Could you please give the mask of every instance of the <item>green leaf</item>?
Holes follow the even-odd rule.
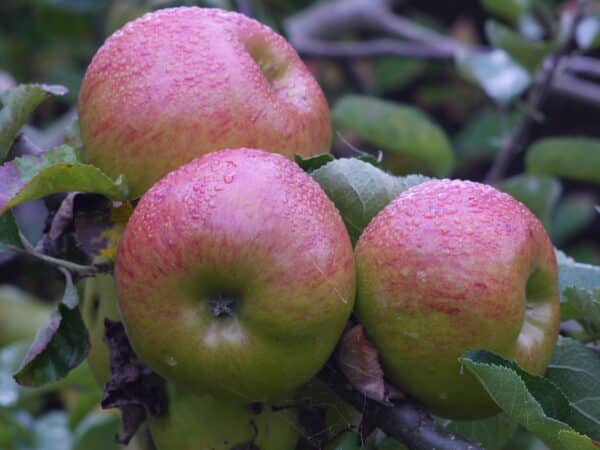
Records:
[[[552,361],[547,370],[546,377],[555,383],[569,399],[573,412],[565,421],[577,431],[586,434],[593,439],[600,441],[600,359],[594,352],[575,340],[561,337],[555,350]]]
[[[19,231],[13,216],[10,212],[0,216],[0,253],[6,251],[19,250],[23,250],[23,245],[19,236]]]
[[[303,170],[307,172],[311,172],[326,164],[336,159],[332,154],[328,153],[324,153],[313,157],[305,158],[299,155],[295,155],[294,160]]]
[[[509,194],[527,206],[540,220],[548,231],[549,230],[551,221],[551,215],[560,197],[562,190],[560,181],[552,177],[522,174],[503,180],[498,186],[500,189]]]
[[[600,46],[600,15],[591,15],[583,18],[578,25],[575,32],[575,38],[578,45],[581,49],[590,50]]]
[[[15,205],[56,193],[73,191],[98,193],[117,200],[123,200],[127,198],[128,191],[123,177],[119,176],[116,180],[112,180],[97,167],[82,163],[78,151],[68,146],[64,145],[40,155],[31,155],[22,157],[6,163],[0,167],[0,214]]]
[[[478,379],[486,390],[503,411],[528,430],[534,433],[548,444],[552,449],[561,450],[571,450],[566,446],[562,444],[559,438],[560,431],[575,431],[564,421],[570,417],[572,410],[568,399],[554,383],[543,377],[532,375],[519,368],[514,362],[508,361],[493,353],[483,350],[475,350],[466,353],[461,359],[461,363]]]
[[[504,50],[519,64],[525,68],[532,74],[539,68],[545,57],[557,49],[557,43],[553,42],[534,41],[526,38],[517,32],[493,20],[486,21],[485,29],[487,37],[494,46]]]
[[[527,151],[526,160],[527,171],[531,173],[552,175],[574,180],[587,182],[600,183],[600,140],[588,138],[547,138],[536,141]]]
[[[487,12],[512,23],[516,24],[522,15],[530,9],[532,1],[530,0],[481,0],[481,4]]]
[[[463,166],[473,161],[480,161],[484,162],[492,160],[496,155],[501,147],[503,139],[507,137],[517,124],[523,114],[515,110],[507,115],[497,110],[485,109],[477,111],[468,121],[466,125],[457,135],[454,140],[454,145],[456,153],[461,165]]]
[[[505,107],[525,91],[531,83],[531,77],[525,69],[511,58],[508,53],[500,49],[489,51],[467,51],[459,54],[456,61],[461,72],[468,78],[476,82],[486,93],[492,99],[499,105]]]
[[[375,95],[380,95],[401,89],[421,76],[430,67],[432,66],[423,61],[397,58],[380,58],[373,61],[375,72],[369,87],[369,92]]]
[[[559,434],[559,440],[564,447],[568,449],[577,450],[598,450],[599,446],[594,444],[588,436],[585,436],[574,431],[566,430],[562,430]]]
[[[321,186],[339,210],[350,235],[353,245],[357,241],[363,230],[377,213],[402,192],[415,185],[428,180],[428,178],[416,175],[405,177],[395,177],[366,162],[353,158],[349,159],[340,159],[330,162],[310,174]]]
[[[591,325],[598,322],[597,318],[600,313],[600,267],[586,264],[578,263],[558,252],[559,282],[559,287],[561,294],[561,318],[563,321],[568,320],[574,320],[587,321]]]
[[[446,421],[444,426],[450,431],[479,444],[487,450],[502,450],[517,430],[518,424],[506,414],[499,414],[489,418],[472,421]]]
[[[63,86],[53,85],[27,84],[29,85],[20,85],[3,93],[1,97],[2,99],[3,107],[0,111],[0,162],[4,161],[12,144],[21,128],[28,120],[33,111],[46,99],[53,95],[61,96],[67,93],[67,89]]]
[[[394,154],[416,161],[425,167],[430,173],[440,177],[449,175],[454,165],[454,156],[446,134],[441,128],[422,112],[410,106],[384,101],[373,97],[361,96],[345,96],[337,102],[333,109],[332,116],[335,125],[345,131],[349,131],[379,149],[386,150]]]
[[[63,269],[66,279],[66,284],[64,298],[47,322],[44,328],[39,332],[30,348],[22,366],[14,377],[19,384],[26,386],[41,386],[64,378],[70,371],[78,366],[86,357],[90,346],[88,333],[81,316],[78,306],[78,295],[69,273]]]
[[[592,223],[596,217],[594,209],[595,202],[593,197],[587,195],[577,194],[572,194],[567,196],[561,201],[556,210],[552,220],[551,233],[552,241],[558,245],[572,237]]]

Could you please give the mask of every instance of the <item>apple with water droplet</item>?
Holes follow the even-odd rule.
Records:
[[[330,151],[332,137],[329,108],[319,85],[289,43],[267,26],[238,13],[198,7],[165,8],[148,14],[128,24],[108,38],[96,54],[86,72],[81,88],[78,105],[84,158],[111,176],[125,175],[132,195],[139,196],[165,174],[201,155],[218,149],[242,147],[254,147],[283,154],[290,158],[297,154],[306,157]]]
[[[498,413],[498,408],[476,379],[460,366],[458,358],[468,350],[482,348],[517,361],[522,368],[534,374],[543,373],[552,356],[559,330],[560,316],[557,265],[552,244],[541,223],[522,203],[490,186],[466,181],[434,180],[415,187],[403,193],[376,216],[362,234],[356,247],[357,287],[356,314],[365,327],[368,336],[378,351],[387,376],[406,392],[420,400],[436,414],[457,419],[475,419]]]
[[[158,417],[149,416],[146,423],[158,450],[229,450],[237,445],[252,442],[262,450],[293,450],[296,446],[299,427],[295,408],[277,408],[277,404],[251,404],[229,399],[222,399],[207,395],[197,396],[172,383],[167,383],[168,408],[166,413]],[[109,275],[96,275],[96,277],[86,280],[82,312],[83,318],[90,334],[91,347],[88,356],[88,362],[94,376],[101,387],[107,382],[110,376],[110,365],[108,349],[104,339],[104,319],[120,321],[115,278]],[[279,404],[290,404],[290,399],[280,399]]]
[[[149,367],[164,377],[197,393],[241,398],[250,401],[264,401],[299,387],[315,375],[328,359],[341,335],[354,304],[355,274],[353,251],[348,234],[338,211],[319,185],[293,162],[278,154],[252,149],[214,151],[170,173],[151,188],[141,199],[127,225],[118,248],[116,266],[120,311],[133,349]]]

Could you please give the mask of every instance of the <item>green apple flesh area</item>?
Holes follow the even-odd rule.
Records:
[[[114,276],[99,274],[92,278],[87,279],[85,283],[84,297],[82,307],[82,316],[90,335],[90,350],[88,356],[88,363],[93,374],[96,380],[101,387],[110,379],[110,361],[108,348],[104,340],[105,327],[104,326],[104,320],[109,319],[115,321],[121,321],[118,309],[116,284]]]
[[[156,418],[150,417],[147,422],[154,442],[158,450],[230,450],[251,442],[255,447],[242,447],[264,450],[291,450],[296,449],[299,427],[295,408],[286,408],[274,410],[272,406],[264,404],[249,404],[230,399],[216,398],[210,395],[197,396],[169,384],[169,410],[167,415]],[[287,406],[290,401],[281,403]]]
[[[229,394],[251,401],[262,401],[300,386],[314,376],[332,353],[354,305],[355,273],[353,253],[349,237],[338,211],[317,183],[294,163],[280,155],[252,149],[237,149],[210,153],[172,172],[151,188],[140,201],[129,222],[119,245],[116,267],[120,310],[133,348],[148,366],[167,379],[186,386],[198,393]]]
[[[84,77],[79,99],[79,115],[85,158],[113,177],[125,174],[133,195],[140,195],[165,174],[207,152],[225,148],[254,147],[283,154],[291,158],[296,154],[311,156],[329,151],[332,137],[328,105],[317,82],[288,42],[265,25],[238,13],[194,7],[161,9],[131,22],[108,38],[94,57]]]
[[[356,248],[357,282],[356,313],[378,351],[387,375],[405,391],[420,400],[437,414],[452,418],[479,418],[497,413],[497,407],[472,375],[461,369],[457,358],[469,349],[484,348],[516,361],[527,371],[538,374],[544,371],[551,358],[558,334],[560,320],[556,262],[552,245],[542,225],[526,207],[511,197],[489,186],[467,181],[434,180],[415,187],[402,194],[373,219],[360,238]]]

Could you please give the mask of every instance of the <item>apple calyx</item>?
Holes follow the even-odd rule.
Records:
[[[219,293],[215,295],[210,297],[208,301],[212,313],[215,318],[233,317],[235,312],[235,306],[241,299],[239,295],[230,293]]]

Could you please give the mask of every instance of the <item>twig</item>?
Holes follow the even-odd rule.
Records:
[[[367,398],[362,394],[352,388],[348,388],[348,382],[341,372],[335,369],[331,360],[319,374],[318,378],[363,414],[368,420],[373,422],[388,435],[400,440],[411,450],[483,450],[481,447],[436,425],[428,412],[412,400],[405,399],[400,401],[396,401],[394,407],[388,407]]]
[[[575,29],[582,15],[582,1],[580,1],[573,17],[569,31],[562,44],[557,51],[547,57],[543,65],[534,78],[539,81],[534,84],[529,93],[527,103],[527,111],[512,134],[504,143],[493,164],[485,178],[486,183],[493,184],[503,176],[513,158],[523,150],[528,141],[532,129],[537,122],[538,117],[552,88],[554,79],[560,65],[561,58],[570,52],[572,48]]]
[[[562,64],[571,71],[581,75],[586,75],[594,77],[600,77],[600,62],[598,59],[585,56],[577,55],[573,55],[575,56],[564,57]]]
[[[568,96],[597,107],[600,107],[600,84],[580,79],[575,76],[567,74],[561,74],[556,76],[552,84],[553,91]]]
[[[342,59],[352,59],[368,57],[393,56],[423,59],[451,59],[459,51],[466,47],[462,44],[393,13],[391,8],[397,0],[348,0],[343,2],[320,2],[296,15],[292,16],[285,24],[291,42],[302,55]],[[349,42],[335,41],[334,39],[347,32],[365,29],[386,33],[404,39],[376,39],[368,41]]]

